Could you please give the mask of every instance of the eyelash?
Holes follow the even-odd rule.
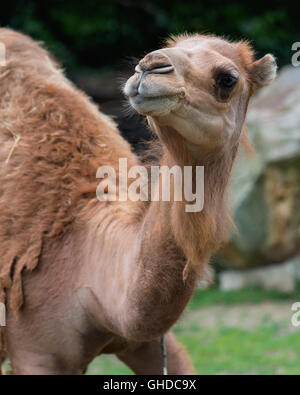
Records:
[[[233,88],[234,86],[237,82],[237,78],[234,76],[230,74],[225,74],[220,78],[219,83],[220,85],[228,89]]]
[[[218,79],[218,84],[222,87],[226,89],[230,89],[234,87],[236,85],[238,78],[228,73],[224,74]]]

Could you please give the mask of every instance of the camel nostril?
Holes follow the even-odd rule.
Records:
[[[139,65],[136,66],[135,71],[139,73],[148,72],[146,73],[160,74],[164,74],[172,72],[174,70],[174,66],[170,64],[162,64],[154,63],[150,65],[149,66],[148,64],[146,68],[144,65],[142,67]]]
[[[161,74],[169,73],[174,70],[174,67],[172,65],[168,64],[169,65],[165,65],[153,68],[154,69],[149,70],[150,73]]]

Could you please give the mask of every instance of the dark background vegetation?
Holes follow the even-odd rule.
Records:
[[[233,39],[245,38],[253,41],[259,55],[272,51],[278,59],[280,65],[290,62],[291,52],[291,43],[299,39],[300,31],[299,15],[294,2],[252,0],[248,2],[216,0],[209,1],[155,0],[146,1],[136,0],[122,0],[40,1],[11,0],[1,5],[0,22],[1,26],[9,26],[28,34],[39,40],[45,41],[48,47],[62,62],[68,70],[84,70],[88,69],[107,70],[120,68],[124,59],[129,56],[139,57],[150,50],[156,49],[169,34],[176,34],[184,32],[208,32],[227,36]]]

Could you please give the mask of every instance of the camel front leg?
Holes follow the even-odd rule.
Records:
[[[152,375],[157,374],[161,375],[163,373],[162,368],[162,356],[160,338],[152,341],[143,343],[136,348],[117,354],[118,358],[134,371],[135,374],[141,374]],[[172,332],[168,332],[165,336],[165,341],[167,352],[167,364],[168,374],[173,375],[182,375],[195,374],[194,368],[190,358],[183,346],[176,340],[175,336]]]

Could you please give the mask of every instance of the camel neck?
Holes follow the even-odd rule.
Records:
[[[138,336],[142,334],[147,338],[158,336],[170,328],[181,314],[193,293],[197,277],[205,267],[211,255],[226,237],[230,219],[225,202],[225,190],[228,182],[235,153],[228,155],[201,155],[196,159],[183,149],[182,141],[178,141],[180,149],[180,155],[176,156],[177,148],[165,146],[160,165],[177,166],[182,169],[186,166],[190,166],[194,169],[191,181],[193,188],[196,182],[196,166],[204,167],[204,205],[200,212],[186,212],[186,201],[152,201],[141,223],[138,234],[140,245],[137,262],[131,277],[131,285],[128,289],[126,304],[130,311],[130,317],[135,323],[131,336]]]

